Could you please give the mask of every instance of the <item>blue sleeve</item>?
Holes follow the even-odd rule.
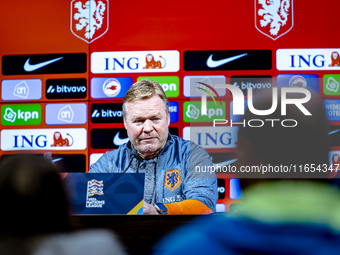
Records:
[[[214,171],[208,171],[213,165],[209,155],[203,148],[191,142],[190,146],[189,161],[188,170],[185,178],[185,182],[184,193],[187,199],[194,199],[202,202],[214,211],[215,211],[218,196],[216,175]]]

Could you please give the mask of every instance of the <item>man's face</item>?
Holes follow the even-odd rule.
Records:
[[[127,116],[124,116],[124,125],[127,130],[129,139],[137,150],[140,156],[145,159],[152,159],[158,155],[166,143],[168,135],[168,129],[170,122],[169,112],[165,112],[165,111],[162,99],[157,94],[149,99],[132,102],[127,104]]]

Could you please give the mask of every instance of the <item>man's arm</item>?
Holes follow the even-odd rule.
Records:
[[[203,202],[197,200],[189,199],[190,200],[185,200],[180,202],[176,202],[169,204],[165,204],[165,205],[168,209],[168,214],[210,214],[214,212],[211,208],[207,207]]]
[[[218,197],[216,173],[208,170],[212,170],[213,164],[208,153],[201,147],[191,142],[190,147],[190,151],[188,161],[187,170],[184,182],[184,188],[183,192],[187,200],[164,205],[168,208],[168,214],[204,214],[213,213],[215,210],[216,204]]]

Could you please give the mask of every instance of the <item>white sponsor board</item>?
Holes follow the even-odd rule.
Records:
[[[83,150],[87,148],[87,133],[86,129],[82,128],[75,128],[71,129],[62,128],[58,129],[21,129],[1,130],[1,150],[6,151],[29,150]]]
[[[175,72],[179,71],[180,67],[180,55],[178,51],[174,50],[169,50],[165,51],[131,51],[109,52],[95,52],[91,54],[91,73],[139,73],[162,72]]]
[[[90,166],[98,161],[96,160],[100,160],[98,159],[105,153],[92,153],[90,156]]]
[[[306,70],[340,70],[340,49],[279,49],[276,53],[276,65],[278,70],[283,71],[290,71],[297,70],[295,71]]]
[[[219,203],[217,204],[216,205],[216,212],[226,212],[226,205],[224,204]]]
[[[185,127],[183,130],[183,139],[190,140],[198,145],[202,146],[202,147],[207,149],[218,148],[235,148],[236,146],[238,127],[211,127],[204,126],[200,127]]]

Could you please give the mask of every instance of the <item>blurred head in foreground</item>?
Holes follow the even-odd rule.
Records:
[[[248,166],[248,169],[255,166],[270,166],[282,169],[285,167],[285,171],[259,173],[249,172],[240,174],[241,184],[243,188],[260,181],[272,179],[325,179],[330,175],[324,168],[320,171],[305,171],[303,168],[310,169],[311,164],[315,164],[315,168],[320,165],[328,168],[328,154],[329,150],[328,135],[328,123],[324,107],[322,102],[318,96],[312,93],[310,100],[302,105],[311,115],[306,115],[294,104],[287,104],[286,109],[286,115],[282,115],[281,94],[278,89],[278,97],[277,108],[272,114],[263,116],[253,114],[248,108],[245,112],[243,119],[247,124],[250,119],[262,120],[264,124],[262,127],[258,127],[240,126],[237,145],[238,161],[237,160],[238,167],[244,166]],[[254,97],[254,108],[260,110],[266,110],[271,108],[272,104],[272,96],[271,92]],[[296,100],[306,97],[303,93],[287,93],[287,98]],[[261,121],[253,121],[252,125],[260,125]],[[300,166],[302,166],[302,170],[300,173]]]
[[[0,189],[2,208],[0,212],[1,225],[0,232],[0,236],[30,236],[43,234],[69,231],[70,227],[68,206],[68,202],[61,179],[53,163],[46,159],[32,155],[19,156],[9,157],[0,162]]]

